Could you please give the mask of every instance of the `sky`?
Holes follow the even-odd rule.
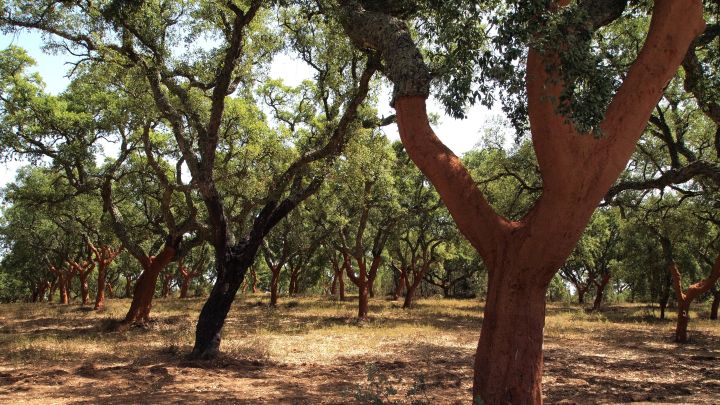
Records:
[[[481,106],[476,106],[470,109],[465,120],[457,120],[443,114],[443,109],[438,102],[431,98],[428,102],[428,112],[440,114],[440,120],[434,129],[439,138],[454,152],[459,155],[473,148],[480,140],[480,131],[494,118],[501,114],[498,110],[490,110]],[[59,54],[55,55],[47,53],[42,49],[43,41],[41,35],[35,32],[24,32],[12,35],[0,35],[0,49],[4,49],[11,45],[19,46],[25,49],[37,63],[34,69],[43,79],[46,85],[46,91],[53,94],[59,94],[66,88],[69,82],[67,75],[71,67],[68,63],[72,58],[67,55]],[[312,77],[312,72],[308,66],[287,55],[279,55],[271,66],[270,77],[275,78],[282,78],[286,84],[293,86],[304,80]],[[17,169],[27,163],[23,162],[0,162],[0,188],[14,180]],[[389,106],[390,96],[390,88],[384,88],[380,96],[379,111],[381,115],[388,116],[394,113],[393,109]],[[392,141],[400,138],[395,124],[384,128],[386,134]]]

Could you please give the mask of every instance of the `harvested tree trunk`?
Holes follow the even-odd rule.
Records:
[[[106,298],[105,293],[106,287],[110,292],[111,297],[112,295],[112,288],[111,284],[107,283],[107,270],[110,265],[121,252],[123,248],[122,244],[118,249],[113,249],[108,246],[103,246],[98,250],[92,243],[88,243],[89,247],[93,253],[98,269],[98,275],[97,292],[95,302],[94,309],[99,311],[105,309],[105,302]]]
[[[126,325],[137,323],[144,323],[148,321],[158,277],[163,269],[172,261],[175,255],[176,249],[170,245],[166,244],[162,251],[156,256],[151,256],[142,261],[143,271],[135,284],[133,292],[133,298],[127,314],[121,324]]]
[[[691,42],[704,28],[702,3],[698,0],[656,0],[646,41],[611,102],[598,128],[605,136],[600,138],[580,133],[567,118],[558,113],[557,102],[565,89],[558,69],[548,70],[546,66],[558,66],[560,55],[531,48],[528,52],[526,80],[529,118],[534,146],[543,180],[543,195],[521,221],[510,221],[496,214],[460,160],[435,135],[429,124],[425,103],[428,96],[431,75],[405,23],[391,15],[365,10],[357,1],[342,1],[341,23],[355,46],[364,49],[372,48],[380,53],[384,62],[384,72],[395,85],[394,102],[401,139],[410,157],[436,188],[461,232],[483,258],[488,268],[488,295],[475,363],[473,398],[489,404],[542,404],[542,348],[546,290],[553,276],[571,253],[595,209],[625,167],[666,85],[676,72]],[[568,0],[552,4],[550,12],[566,7]]]
[[[720,277],[720,254],[716,259],[709,275],[704,279],[690,286],[684,292],[682,288],[682,276],[677,265],[673,260],[670,264],[668,271],[672,274],[673,280],[673,284],[677,297],[678,305],[677,314],[677,322],[675,334],[675,342],[680,343],[688,343],[688,337],[687,329],[689,322],[689,312],[692,301],[712,288]]]
[[[604,274],[602,278],[599,283],[596,283],[596,294],[592,309],[594,311],[599,311],[602,304],[605,289],[609,282],[611,277],[611,273],[607,272],[609,273]]]

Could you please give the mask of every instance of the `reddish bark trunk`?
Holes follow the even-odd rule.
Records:
[[[687,330],[689,322],[689,310],[690,302],[678,302],[677,315],[677,321],[675,335],[675,342],[680,343],[688,343],[688,335]]]
[[[143,323],[148,321],[157,280],[161,272],[173,259],[176,251],[173,247],[166,245],[162,251],[156,257],[152,256],[143,260],[143,271],[135,284],[132,301],[128,312],[122,323],[126,325],[137,323]]]
[[[395,100],[400,137],[410,157],[434,185],[462,233],[483,258],[489,269],[488,295],[475,364],[473,396],[489,403],[541,404],[542,348],[546,289],[552,277],[570,254],[597,205],[625,167],[665,86],[675,73],[690,43],[703,30],[702,5],[699,1],[656,0],[646,42],[609,106],[599,129],[605,136],[601,138],[580,134],[566,118],[558,113],[554,100],[559,100],[564,87],[558,73],[548,72],[546,66],[557,64],[558,55],[547,55],[530,48],[527,63],[527,86],[528,108],[534,146],[543,180],[543,194],[522,221],[512,222],[496,214],[460,160],[435,136],[428,122],[424,96],[402,95]]]
[[[367,320],[369,301],[372,285],[376,277],[378,268],[381,263],[381,256],[377,256],[373,257],[369,271],[367,267],[365,257],[359,256],[355,258],[358,265],[358,275],[353,274],[349,254],[343,253],[343,265],[350,280],[358,287],[359,293],[358,316],[359,320]]]
[[[689,315],[690,305],[697,297],[710,290],[720,277],[720,254],[716,259],[713,267],[708,277],[690,286],[683,292],[681,274],[675,262],[671,262],[669,266],[669,270],[672,275],[674,288],[677,296],[678,307],[677,310],[677,322],[675,336],[675,342],[680,343],[684,343],[688,342],[688,336],[687,329],[689,321]]]
[[[70,280],[65,278],[63,275],[60,279],[59,288],[60,286],[60,292],[59,303],[62,304],[69,304],[69,286]]]
[[[361,282],[358,286],[359,295],[358,314],[358,319],[363,320],[367,320],[368,315],[369,299],[369,290],[367,282]]]
[[[120,253],[123,249],[123,245],[116,249],[113,249],[108,246],[103,246],[98,250],[92,243],[88,242],[88,246],[94,255],[94,259],[98,267],[98,273],[97,292],[95,302],[94,309],[99,311],[105,309],[105,292],[106,288],[110,291],[110,295],[112,295],[112,286],[107,283],[107,270],[112,262]]]
[[[609,282],[611,277],[610,273],[604,274],[601,280],[597,285],[596,295],[594,301],[592,311],[599,311],[603,301],[603,299],[605,289]]]

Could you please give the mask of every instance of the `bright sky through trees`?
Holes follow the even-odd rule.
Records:
[[[37,63],[32,70],[39,73],[46,85],[46,89],[49,93],[57,94],[63,91],[70,81],[66,76],[71,67],[66,63],[73,58],[63,54],[50,54],[42,50],[43,42],[42,37],[39,33],[26,31],[18,35],[0,35],[0,49],[4,49],[11,45],[19,46],[27,50],[29,54]],[[440,113],[440,120],[435,129],[439,136],[447,146],[457,154],[462,154],[469,150],[480,141],[481,131],[491,117],[497,115],[500,111],[490,111],[479,104],[470,109],[466,120],[457,120],[442,114],[442,108],[434,99],[429,104],[429,111]],[[293,86],[310,77],[312,73],[306,65],[286,55],[277,55],[269,75],[274,78],[280,78],[288,84]],[[12,161],[0,163],[0,188],[13,180],[17,169],[26,163]],[[390,92],[389,88],[386,84],[380,97],[379,109],[381,115],[386,116],[393,114],[393,109],[389,106]],[[387,136],[392,140],[399,139],[397,127],[393,125],[384,129]]]

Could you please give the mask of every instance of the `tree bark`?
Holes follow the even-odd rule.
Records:
[[[230,249],[226,252],[219,252],[216,246],[216,264],[218,272],[218,277],[201,311],[196,328],[195,341],[191,357],[203,359],[215,358],[219,352],[221,341],[221,332],[226,318],[236,294],[244,279],[246,273],[254,261],[259,245],[259,240],[256,244],[247,244]]]
[[[718,310],[720,306],[720,291],[716,290],[712,292],[713,296],[713,299],[710,312],[710,319],[713,320],[717,320],[718,318]]]
[[[271,269],[272,275],[270,285],[271,295],[270,302],[270,306],[274,308],[277,304],[278,298],[279,278],[280,274],[280,269]]]
[[[605,273],[596,287],[596,294],[592,309],[594,311],[599,311],[602,304],[605,289],[609,282],[611,277],[611,273]]]
[[[125,288],[125,298],[132,298],[133,294],[133,290],[132,277],[130,274],[125,274],[126,281]]]
[[[369,290],[368,283],[364,280],[359,283],[358,288],[359,295],[358,312],[358,320],[367,320],[368,316],[369,298]]]
[[[410,286],[407,290],[404,298],[403,307],[404,308],[406,309],[411,307],[412,305],[413,298],[416,288],[416,286]]]
[[[689,310],[690,302],[684,301],[678,301],[677,316],[677,321],[675,333],[675,342],[680,343],[688,343],[688,335],[687,330],[689,322]]]
[[[576,285],[577,292],[578,296],[578,304],[582,305],[585,304],[585,296],[587,289]]]
[[[158,277],[162,271],[173,259],[175,255],[176,249],[170,245],[166,244],[162,251],[156,256],[152,256],[143,261],[143,271],[135,284],[133,292],[133,298],[127,314],[122,323],[126,325],[137,323],[144,323],[148,321]]]
[[[105,309],[105,302],[106,298],[105,293],[106,288],[112,288],[106,283],[107,277],[107,270],[108,264],[104,264],[100,261],[98,264],[98,273],[97,290],[95,302],[94,306],[94,310],[100,311]]]

